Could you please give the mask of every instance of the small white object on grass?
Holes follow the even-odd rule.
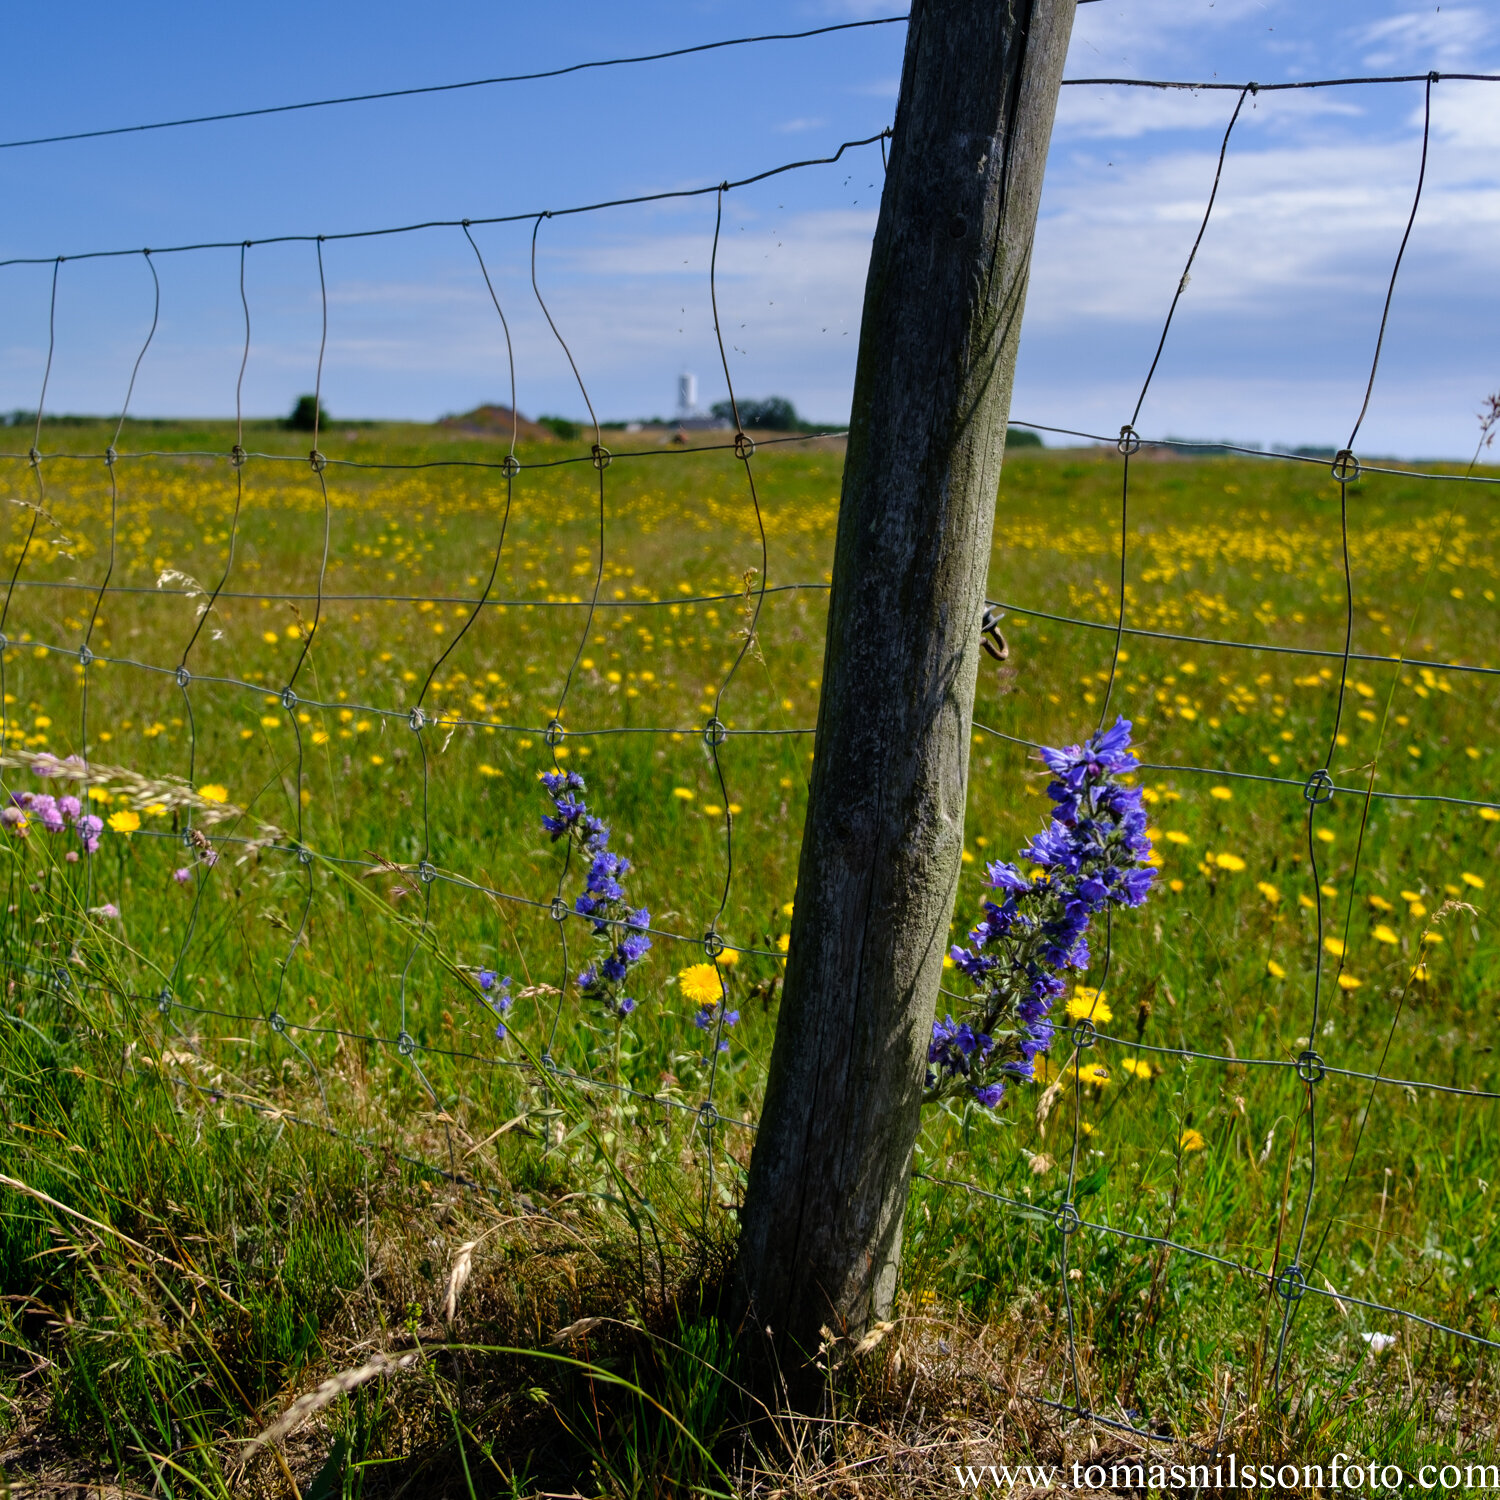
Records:
[[[1372,1354],[1380,1355],[1396,1344],[1398,1335],[1375,1332],[1373,1333],[1367,1332],[1359,1335],[1369,1346]]]

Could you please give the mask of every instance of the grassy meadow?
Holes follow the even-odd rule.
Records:
[[[1497,678],[1382,660],[1351,663],[1332,770],[1340,791],[1309,820],[1301,785],[1324,760],[1340,695],[1340,658],[1126,636],[1111,705],[1135,722],[1162,881],[1149,903],[1115,920],[1094,1048],[988,1111],[930,1110],[920,1141],[896,1328],[836,1376],[843,1424],[746,1449],[732,1441],[733,1358],[718,1308],[773,1030],[815,722],[842,453],[829,441],[761,446],[753,460],[766,544],[733,452],[625,451],[600,474],[571,444],[528,445],[508,486],[497,444],[421,427],[334,428],[320,477],[297,434],[257,427],[237,475],[226,427],[129,423],[114,473],[97,457],[0,460],[8,577],[4,680],[8,790],[62,792],[34,757],[86,755],[101,848],[80,860],[37,820],[4,831],[6,1012],[0,1035],[1,1467],[17,1482],[111,1477],[159,1495],[646,1494],[765,1488],[904,1494],[949,1487],[953,1461],[1081,1458],[1101,1432],[1020,1397],[1073,1401],[1056,1228],[1076,1132],[1081,1216],[1268,1272],[1289,1264],[1315,1171],[1302,1263],[1311,1286],[1291,1322],[1279,1391],[1271,1380],[1282,1307],[1255,1275],[1086,1229],[1068,1241],[1081,1399],[1164,1438],[1319,1460],[1340,1449],[1402,1463],[1497,1451],[1496,1367],[1488,1349],[1360,1305],[1381,1302],[1500,1340],[1496,1099],[1496,1004],[1500,813],[1459,803],[1365,798],[1362,789],[1500,802]],[[1114,645],[1115,622],[1122,462],[1114,450],[1011,451],[998,505],[989,593],[1006,604],[1010,660],[981,669],[957,940],[981,910],[983,861],[1012,854],[1044,817],[1046,776],[1023,744],[1076,742],[1099,718]],[[1340,653],[1346,615],[1338,488],[1322,464],[1145,455],[1132,462],[1126,623],[1147,630]],[[1348,494],[1355,653],[1500,667],[1500,538],[1489,488],[1367,472]],[[656,933],[623,1027],[587,1010],[567,980],[591,952],[584,926],[549,914],[582,887],[540,828],[545,732],[567,687],[559,763],[582,773]],[[737,1022],[715,1055],[677,983],[715,924]],[[366,1370],[250,1456],[240,1446],[331,1373]],[[1309,1094],[1284,1062],[1311,1047],[1332,1067],[1448,1086],[1440,1093],[1330,1074]],[[722,785],[701,736],[767,584],[754,639],[720,700]],[[43,451],[101,454],[108,429],[44,430]],[[501,1039],[480,973],[512,977]],[[1321,904],[1323,973],[1318,1025],[1309,1035]]]

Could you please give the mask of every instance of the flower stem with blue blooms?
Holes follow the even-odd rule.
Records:
[[[954,946],[949,956],[973,987],[969,1011],[957,1023],[951,1014],[934,1022],[924,1102],[965,1095],[991,1110],[1001,1102],[1008,1082],[1033,1078],[1035,1058],[1047,1052],[1055,1035],[1050,1006],[1066,990],[1065,972],[1087,970],[1091,957],[1087,934],[1093,917],[1114,907],[1138,907],[1147,899],[1156,871],[1144,861],[1150,850],[1140,789],[1123,781],[1139,764],[1130,747],[1131,724],[1122,718],[1077,746],[1041,750],[1041,758],[1054,775],[1047,792],[1055,805],[1052,820],[1020,853],[1040,869],[1027,875],[1014,863],[996,860],[987,867],[987,882],[1003,899],[985,901],[984,916],[969,934],[970,947]]]

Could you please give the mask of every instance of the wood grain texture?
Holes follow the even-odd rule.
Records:
[[[823,688],[787,968],[764,1108],[751,1164],[736,1277],[739,1308],[769,1370],[799,1405],[815,1399],[820,1377],[808,1368],[824,1325],[848,1335],[888,1312],[893,1298],[931,1028],[961,860],[979,631],[1006,425],[1040,191],[1075,0],[918,0],[913,6],[891,154],[867,281],[829,608]]]

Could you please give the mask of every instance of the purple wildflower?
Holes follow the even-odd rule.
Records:
[[[632,868],[629,858],[609,850],[610,828],[589,810],[583,796],[587,789],[583,777],[575,772],[554,771],[543,774],[542,783],[553,809],[542,817],[542,825],[554,841],[566,839],[588,859],[582,891],[574,898],[572,911],[587,920],[597,949],[594,959],[575,976],[582,995],[600,1004],[606,1014],[618,1020],[632,1014],[637,1004],[622,993],[628,976],[652,945],[644,930],[650,923],[649,911],[628,907],[623,880]]]
[[[1003,902],[985,901],[983,915],[969,934],[969,946],[951,948],[951,963],[973,986],[972,1013],[956,1023],[951,1015],[934,1022],[928,1056],[927,1092],[929,1100],[963,1093],[990,1109],[1004,1097],[1004,1079],[1031,1079],[1035,1058],[1048,1050],[1054,1037],[1051,1002],[1067,990],[1066,972],[1086,970],[1091,961],[1089,936],[1094,917],[1115,907],[1135,907],[1147,900],[1156,872],[1142,861],[1150,850],[1140,790],[1119,780],[1138,765],[1130,746],[1130,723],[1122,719],[1078,745],[1040,752],[1054,778],[1048,788],[1053,814],[1021,853],[1044,872],[1033,880],[1011,861],[995,861],[986,868],[988,885],[1004,894]]]

